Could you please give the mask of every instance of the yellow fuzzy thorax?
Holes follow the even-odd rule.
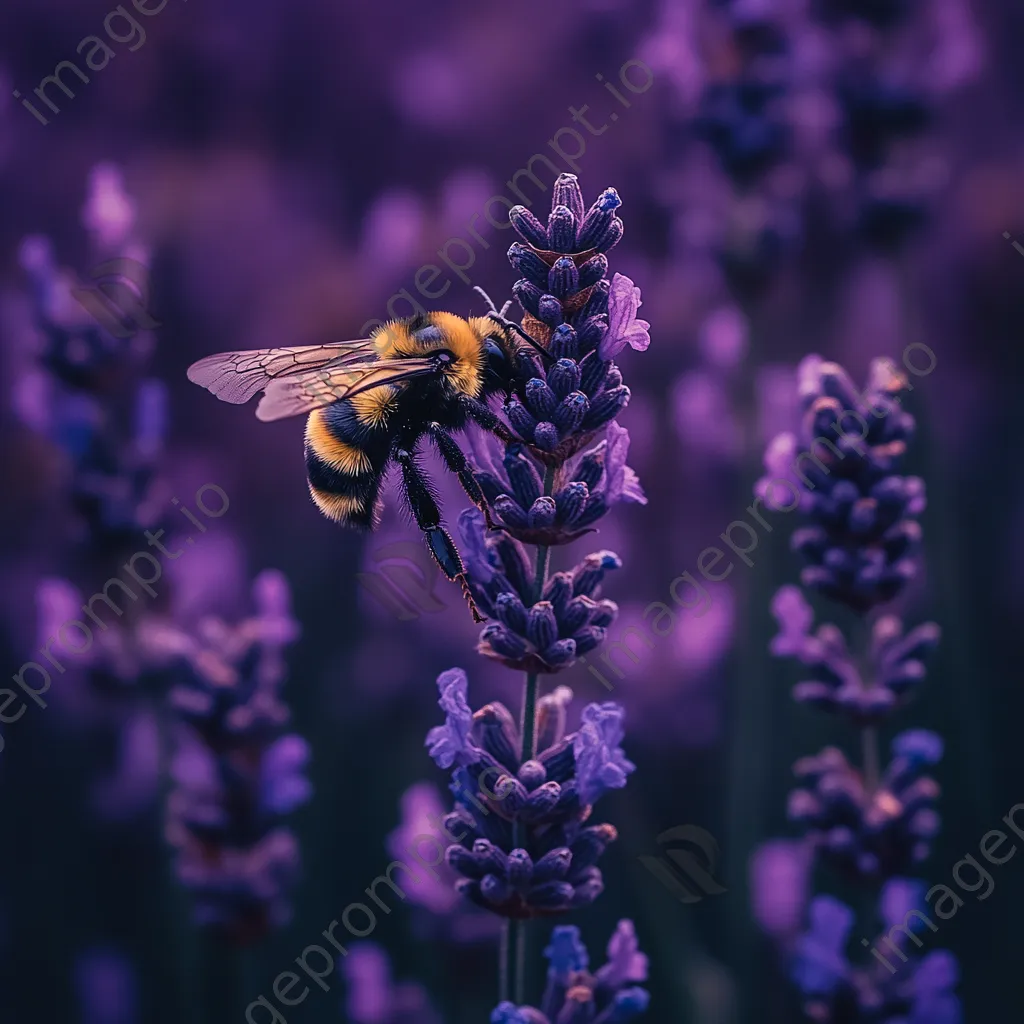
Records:
[[[455,358],[445,374],[457,390],[471,397],[477,397],[482,389],[484,365],[483,341],[494,329],[494,322],[486,318],[474,318],[469,321],[448,312],[431,312],[426,318],[442,335],[436,342],[427,342],[414,338],[405,321],[392,321],[374,331],[373,340],[379,359],[392,359],[406,357],[421,357],[433,351],[449,350]]]

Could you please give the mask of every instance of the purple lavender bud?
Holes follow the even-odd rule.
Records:
[[[532,441],[537,423],[537,420],[519,400],[516,396],[512,396],[505,405],[504,410],[513,428],[519,436],[528,441]]]
[[[560,440],[559,432],[553,423],[546,421],[538,424],[534,437],[534,442],[537,447],[544,451],[553,452],[557,447]]]
[[[609,551],[603,551],[589,554],[573,571],[573,596],[591,596],[602,581],[606,573],[611,570],[621,568],[622,562],[617,555]]]
[[[593,625],[588,625],[577,631],[573,637],[577,655],[583,655],[599,646],[604,640],[607,632],[604,628]]]
[[[522,546],[513,539],[507,536],[500,536],[492,542],[493,548],[504,571],[504,575],[509,581],[514,589],[522,596],[529,594],[532,587],[532,570],[527,560],[526,554]]]
[[[617,617],[618,613],[618,606],[611,600],[604,599],[597,603],[597,607],[591,616],[591,626],[607,627],[613,623]]]
[[[512,208],[509,213],[509,218],[514,228],[527,243],[540,250],[546,250],[548,244],[547,231],[543,224],[525,207],[520,204]]]
[[[472,717],[481,749],[488,753],[500,764],[510,767],[518,765],[519,755],[519,741],[518,732],[510,713],[502,704],[495,702],[483,707]],[[484,766],[484,758],[479,763],[482,771]]]
[[[555,498],[557,511],[556,522],[563,526],[573,526],[583,512],[589,497],[589,490],[585,483],[577,481],[568,484],[558,492]]]
[[[579,347],[576,330],[569,324],[561,324],[553,330],[549,343],[548,349],[552,356],[559,360],[575,360]]]
[[[554,328],[564,323],[563,309],[560,300],[551,294],[543,294],[538,301],[538,309],[536,316],[550,328]]]
[[[562,257],[555,262],[548,275],[547,284],[547,290],[553,295],[562,300],[579,291],[579,273],[572,259],[567,257]]]
[[[558,625],[552,606],[548,602],[540,601],[528,610],[527,636],[536,649],[544,650],[558,638]]]
[[[514,242],[510,247],[507,254],[511,264],[527,281],[537,286],[542,290],[546,287],[548,280],[549,267],[536,253],[535,251],[519,242]]]
[[[479,883],[479,892],[483,899],[485,906],[492,905],[499,906],[508,901],[512,893],[512,888],[506,880],[495,875],[486,875]],[[459,884],[460,888],[468,894],[472,891],[466,884],[473,885],[472,880],[462,880]]]
[[[585,320],[579,321],[578,331],[579,335],[579,353],[591,353],[598,349],[608,330],[608,318],[606,314],[589,317]]]
[[[586,213],[580,226],[578,234],[578,244],[581,252],[595,248],[608,249],[601,244],[608,232],[611,224],[615,217],[615,210],[621,206],[621,200],[614,188],[607,188],[598,198]]]
[[[583,420],[583,427],[589,430],[596,429],[613,419],[628,404],[630,397],[630,389],[625,386],[621,386],[603,392],[595,398]]]
[[[610,844],[618,838],[617,830],[611,824],[601,824],[584,828],[570,845],[573,858],[573,870],[579,870],[595,865]]]
[[[561,631],[568,634],[574,634],[582,627],[590,622],[592,613],[596,610],[598,604],[589,597],[583,596],[576,596],[568,603],[563,614],[559,618]]]
[[[477,839],[473,845],[473,852],[480,864],[484,866],[486,874],[505,874],[507,870],[507,856],[504,851],[487,839]]]
[[[578,650],[575,640],[566,638],[554,642],[542,651],[542,658],[546,664],[553,668],[569,665],[574,659]]]
[[[590,404],[586,395],[579,391],[575,391],[565,397],[551,415],[551,421],[558,430],[561,437],[566,437],[577,431],[584,420],[590,408]]]
[[[508,854],[507,869],[507,877],[510,885],[516,888],[524,887],[530,883],[533,869],[533,860],[525,849],[514,849]]]
[[[580,311],[577,318],[580,323],[594,317],[608,313],[608,304],[610,292],[610,283],[605,279],[600,279],[592,288],[586,302]]]
[[[539,822],[549,817],[557,806],[561,793],[561,788],[557,782],[547,782],[531,793],[518,816],[519,820],[530,824]],[[538,879],[542,881],[547,879]]]
[[[572,253],[576,251],[577,221],[570,209],[566,207],[556,205],[550,212],[547,231],[548,241],[547,247],[551,252],[564,253]]]
[[[602,360],[596,351],[592,351],[580,362],[581,372],[580,389],[590,396],[596,395],[602,386],[608,374],[611,364]]]
[[[516,379],[524,380],[543,375],[543,370],[539,354],[531,347],[524,346],[517,350],[514,359]]]
[[[533,874],[533,880],[536,885],[549,881],[565,879],[572,863],[572,853],[567,847],[559,847],[548,852],[535,863]]]
[[[538,378],[534,378],[527,381],[524,391],[526,404],[531,413],[539,420],[550,420],[558,404],[558,399],[552,390],[545,381]]]
[[[547,371],[547,382],[558,399],[563,399],[572,392],[576,391],[580,384],[581,374],[579,364],[572,359],[561,358]]]
[[[607,446],[604,441],[600,445],[584,454],[577,465],[574,476],[575,480],[585,484],[589,491],[596,491],[604,471],[605,454]]]
[[[605,515],[608,509],[607,499],[604,493],[598,492],[590,497],[586,506],[577,518],[574,525],[578,528],[587,527]]]
[[[574,893],[574,887],[566,882],[552,881],[531,888],[527,894],[527,899],[530,905],[549,913],[556,911],[569,909]]]
[[[525,607],[517,594],[502,594],[495,600],[495,611],[499,621],[515,633],[522,635],[526,634],[527,615]]]
[[[539,317],[540,303],[545,293],[543,289],[525,278],[516,281],[512,287],[512,293],[523,309],[535,317]]]
[[[585,215],[585,208],[581,190],[576,175],[563,173],[554,181],[552,195],[552,206],[564,206],[570,210],[577,224],[582,223]]]
[[[608,267],[608,259],[603,253],[599,253],[579,266],[579,286],[581,290],[595,284],[607,275]]]
[[[460,846],[450,846],[445,854],[445,859],[449,866],[460,874],[472,879],[480,879],[489,873],[481,862],[481,858],[473,852],[466,850]]]
[[[532,758],[521,765],[517,774],[519,779],[530,794],[547,781],[547,772],[543,764]]]
[[[528,512],[528,524],[531,529],[544,529],[553,525],[555,521],[557,510],[554,498],[550,496],[541,496],[534,501]]]
[[[542,598],[551,604],[557,615],[561,615],[568,601],[572,595],[572,574],[563,571],[555,574],[548,580],[543,591]]]
[[[481,640],[489,645],[495,652],[503,657],[513,659],[521,658],[526,654],[527,648],[524,641],[510,632],[505,626],[499,623],[488,623],[481,632]]]
[[[620,241],[624,233],[624,222],[619,218],[614,218],[608,226],[604,233],[595,240],[594,247],[604,251],[608,251]]]
[[[503,465],[511,485],[513,494],[521,506],[526,510],[539,497],[543,488],[541,479],[531,461],[523,456],[517,447],[508,451],[503,461]]]
[[[493,503],[493,509],[504,524],[513,529],[526,529],[530,525],[528,514],[512,496],[506,494],[498,497]]]

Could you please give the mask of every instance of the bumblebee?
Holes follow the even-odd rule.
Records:
[[[500,313],[466,319],[446,312],[434,312],[384,324],[367,339],[329,344],[221,353],[205,357],[188,368],[188,378],[227,403],[242,404],[263,390],[255,415],[265,422],[307,413],[304,450],[311,498],[325,516],[342,524],[369,530],[378,524],[381,503],[379,492],[384,474],[393,462],[400,466],[402,494],[437,563],[449,580],[459,582],[475,621],[484,621],[471,597],[461,556],[443,524],[434,491],[420,464],[417,449],[425,435],[434,443],[447,469],[457,476],[469,499],[483,512],[489,528],[495,528],[483,493],[464,453],[451,435],[472,421],[508,443],[516,439],[487,404],[489,397],[513,391],[525,341],[550,360],[550,353]]]

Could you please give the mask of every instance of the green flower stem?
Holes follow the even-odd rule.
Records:
[[[499,1001],[510,999],[518,1006],[525,1002],[525,984],[527,941],[526,920],[510,919],[505,922],[501,939],[499,974]],[[539,673],[531,672],[526,674],[520,726],[522,739],[521,758],[523,762],[534,758],[536,751],[536,711],[539,686]],[[536,556],[533,603],[539,601],[546,584],[550,558],[550,546],[537,546]],[[544,496],[551,496],[554,488],[555,467],[546,467],[543,491]],[[518,822],[513,825],[513,848],[520,848],[523,838],[521,826]]]

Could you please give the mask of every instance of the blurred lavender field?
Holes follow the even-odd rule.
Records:
[[[484,316],[480,285],[501,307],[530,260],[507,218],[518,203],[545,222],[558,174],[576,174],[587,205],[614,186],[626,231],[607,261],[640,288],[651,348],[616,355],[632,397],[618,419],[630,446],[618,452],[618,501],[584,550],[553,547],[551,572],[568,572],[587,551],[614,552],[600,596],[619,605],[604,646],[541,681],[552,748],[581,732],[581,706],[615,700],[625,711],[621,751],[606,718],[601,770],[627,765],[594,818],[618,831],[596,874],[580,881],[568,916],[530,924],[526,1003],[540,1006],[547,946],[553,975],[585,954],[553,925],[576,925],[589,952],[596,1006],[643,981],[649,1022],[880,1021],[944,1024],[1003,1016],[1018,1004],[1024,857],[1008,859],[921,943],[920,956],[944,949],[899,995],[849,972],[842,958],[873,966],[866,938],[899,922],[920,893],[904,879],[953,886],[954,866],[978,846],[1024,796],[1018,725],[1024,718],[1016,642],[1024,617],[1024,472],[1020,469],[1024,245],[1024,78],[1016,54],[1024,12],[993,0],[604,0],[516,5],[166,0],[164,6],[40,0],[0,11],[0,359],[2,363],[0,650],[16,680],[0,692],[0,1018],[7,1024],[149,1024],[245,1021],[455,1024],[489,1021],[498,1001],[500,919],[456,893],[459,861],[375,904],[365,889],[451,809],[452,797],[423,740],[446,721],[435,680],[456,665],[467,670],[470,708],[520,707],[521,676],[475,654],[479,635],[457,587],[438,573],[389,478],[380,530],[364,536],[327,522],[308,498],[298,419],[266,424],[188,383],[186,367],[211,352],[364,338],[368,323],[425,309]],[[898,423],[872,448],[872,465],[905,481],[898,518],[907,540],[869,593],[809,541],[811,578],[788,540],[801,526],[835,530],[835,505],[749,516],[759,479],[783,475],[779,433],[806,431],[803,411],[837,385],[809,354],[840,364],[880,402],[891,397],[871,360],[905,361],[914,361]],[[854,638],[878,605],[912,627],[935,622],[900,654],[880,632],[873,649],[892,708],[791,687],[867,668],[868,631],[846,659],[813,646],[812,615]],[[339,935],[348,953],[316,983],[295,961],[358,901],[377,912]],[[468,498],[432,454],[428,466],[471,573],[487,559],[457,529]],[[863,826],[879,792],[892,801],[883,842],[829,818],[832,797]],[[717,544],[734,568],[713,583],[700,553]],[[502,465],[476,430],[464,444],[481,469]],[[811,761],[829,745],[882,765]],[[678,857],[661,835],[693,825]],[[653,602],[674,612],[672,628],[652,627]],[[631,1019],[624,1015],[556,1017],[559,1024]],[[812,858],[815,829],[835,845]],[[292,995],[274,980],[300,969]],[[691,594],[669,587],[689,571]]]

